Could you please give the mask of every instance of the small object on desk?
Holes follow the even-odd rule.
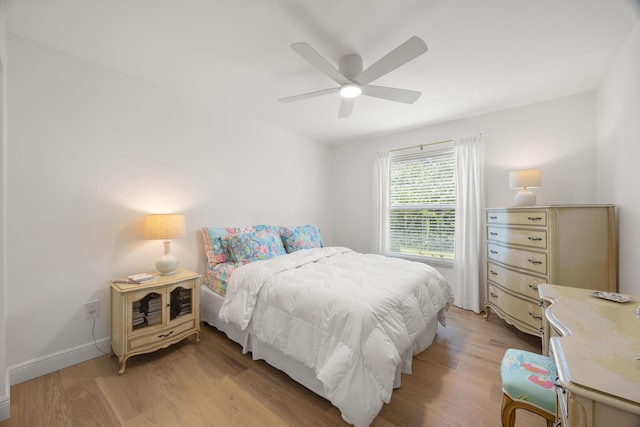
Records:
[[[126,277],[120,277],[122,278],[117,278],[112,280],[113,283],[124,284],[132,284],[130,285],[137,284],[141,284],[141,282],[137,282]]]
[[[127,279],[129,279],[135,282],[140,283],[155,279],[153,278],[155,277],[151,275],[146,273],[139,273],[141,274],[136,274],[127,276]]]
[[[624,303],[632,301],[633,299],[627,296],[621,294],[609,292],[599,291],[595,291],[590,294],[596,297],[620,303]],[[638,310],[636,308],[636,314],[638,314]]]
[[[149,282],[153,280],[154,276],[144,273],[140,273],[142,274],[137,274],[119,278],[113,280],[114,283],[129,284],[141,284]]]

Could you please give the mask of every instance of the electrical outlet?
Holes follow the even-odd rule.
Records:
[[[85,303],[85,319],[90,319],[97,318],[99,315],[99,300],[95,300],[93,301],[89,301]]]

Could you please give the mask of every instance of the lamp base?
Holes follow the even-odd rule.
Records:
[[[177,257],[170,254],[169,255],[165,255],[158,259],[156,263],[156,268],[160,273],[162,275],[169,275],[174,274],[179,264]]]
[[[156,265],[156,269],[163,275],[169,275],[174,274],[179,264],[177,257],[176,257],[170,253],[170,241],[165,239],[164,243],[164,255],[157,260]]]
[[[522,189],[518,191],[515,197],[515,206],[535,206],[536,202],[536,195],[531,191],[526,189]]]

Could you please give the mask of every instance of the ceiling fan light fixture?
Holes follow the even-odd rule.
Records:
[[[338,118],[344,118],[351,115],[355,98],[362,94],[368,96],[386,100],[408,104],[412,104],[420,97],[421,93],[416,91],[368,84],[374,81],[409,62],[427,51],[426,43],[417,36],[413,36],[364,70],[362,58],[356,54],[349,54],[342,56],[339,60],[337,69],[309,45],[305,43],[294,43],[289,46],[317,69],[339,85],[329,88],[278,99],[281,102],[286,103],[338,92],[341,96],[340,108]]]
[[[353,98],[359,96],[362,92],[360,85],[353,83],[349,83],[342,85],[342,86],[340,90],[340,95],[345,98]]]

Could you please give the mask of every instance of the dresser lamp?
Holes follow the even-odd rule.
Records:
[[[177,258],[170,253],[170,239],[184,238],[186,233],[184,216],[175,214],[148,214],[145,219],[143,238],[150,240],[164,240],[164,255],[157,260],[156,265],[156,269],[163,275],[169,275],[174,274],[179,263]]]
[[[536,203],[536,196],[529,188],[537,188],[541,187],[541,171],[537,169],[531,169],[529,170],[525,170],[513,171],[509,173],[509,178],[510,188],[519,190],[515,197],[515,206],[534,206]]]

